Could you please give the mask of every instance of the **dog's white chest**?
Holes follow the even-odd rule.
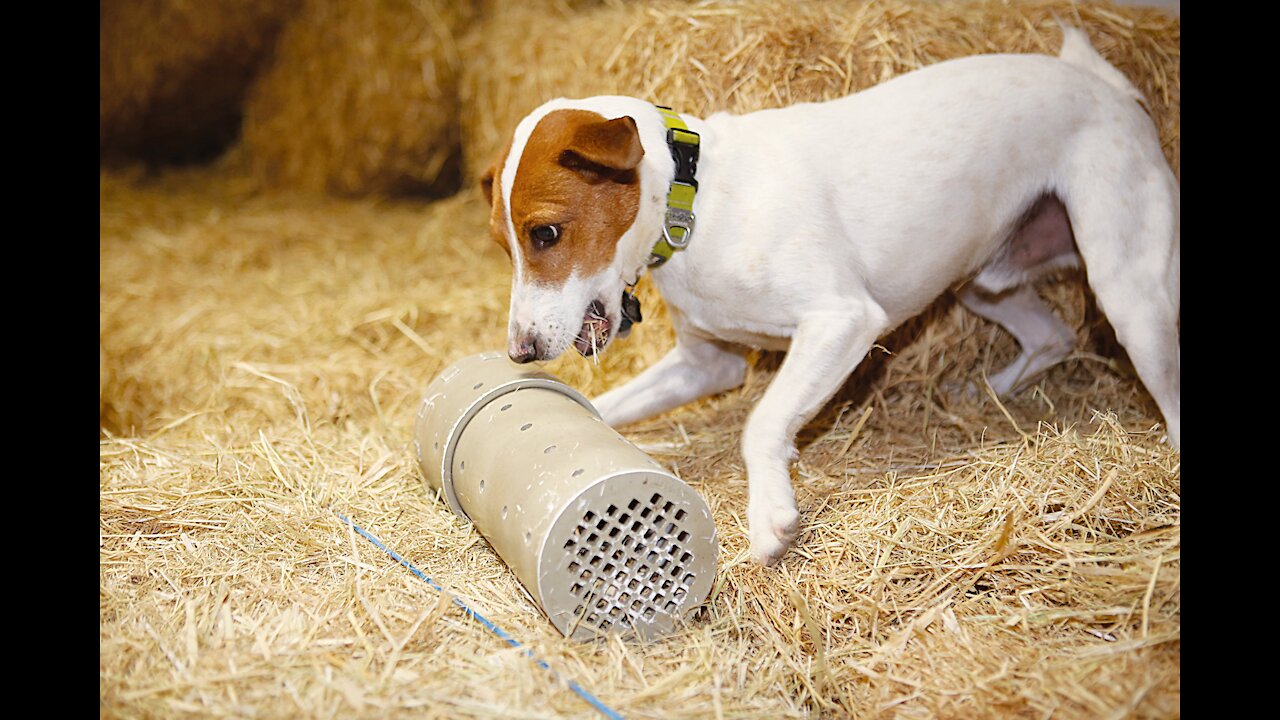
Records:
[[[654,276],[660,292],[681,329],[699,336],[766,350],[787,350],[795,323],[795,317],[789,306],[761,287],[754,287],[742,273],[729,273],[712,270],[692,273],[680,272]],[[690,249],[690,258],[681,258],[673,262],[674,270],[697,253]]]

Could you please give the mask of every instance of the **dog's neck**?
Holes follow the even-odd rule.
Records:
[[[646,270],[656,271],[683,264],[676,260],[693,239],[696,217],[697,165],[701,160],[702,146],[700,139],[706,128],[702,120],[645,103],[647,107],[636,119],[645,151],[642,172],[643,199],[633,227],[617,251],[632,260],[636,269],[631,279],[633,285]]]

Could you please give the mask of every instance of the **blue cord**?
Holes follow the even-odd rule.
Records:
[[[445,593],[443,588],[406,560],[375,537],[340,513],[335,512],[339,518],[438,592]],[[523,648],[522,644],[498,626],[470,607],[456,595],[451,595],[453,602],[467,614],[510,645],[517,648]],[[622,716],[572,680],[567,680],[568,687],[607,718],[614,720],[622,720]],[[563,679],[547,663],[533,655],[532,651],[526,648],[523,653],[542,669],[546,670],[558,679]]]

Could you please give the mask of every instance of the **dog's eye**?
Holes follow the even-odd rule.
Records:
[[[559,225],[543,225],[534,227],[531,232],[531,236],[534,246],[539,249],[549,247],[554,244],[560,239],[561,231]]]

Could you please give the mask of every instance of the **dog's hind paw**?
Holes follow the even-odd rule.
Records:
[[[785,555],[798,533],[800,515],[794,505],[779,505],[764,508],[762,512],[754,508],[749,509],[751,545],[751,556],[754,561],[765,566],[772,566]]]

